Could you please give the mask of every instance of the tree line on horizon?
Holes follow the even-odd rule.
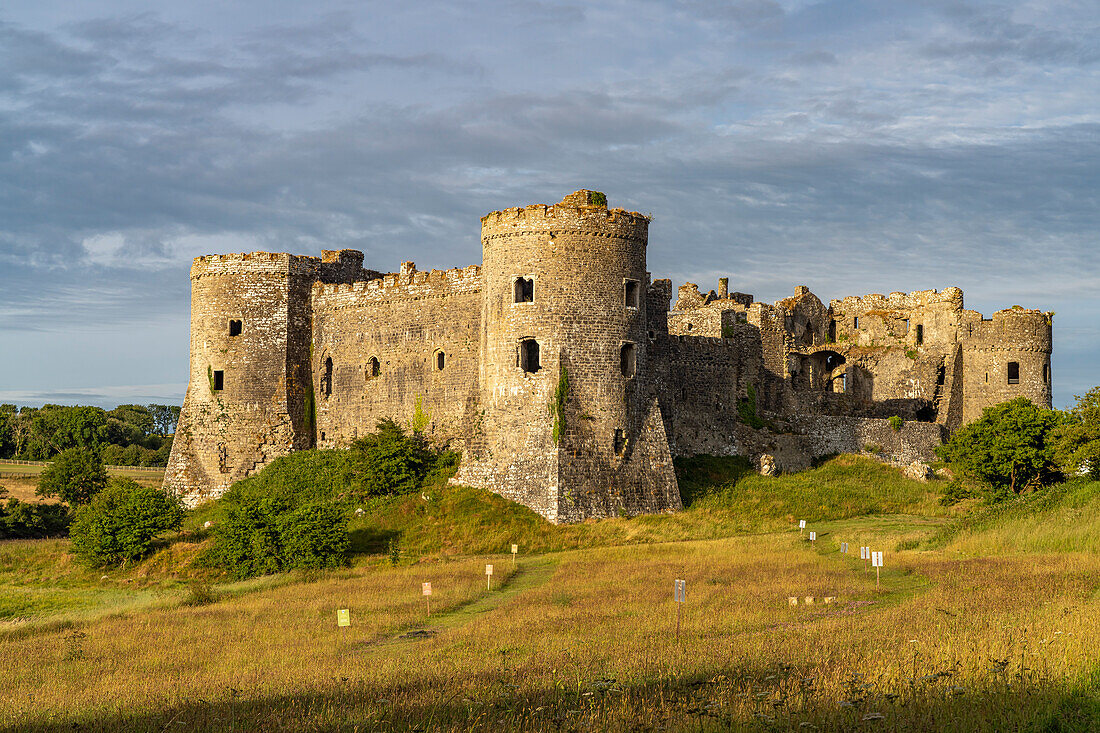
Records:
[[[126,466],[166,466],[171,449],[172,439],[181,408],[173,405],[150,404],[146,405],[127,404],[108,410],[92,406],[68,406],[49,404],[38,407],[18,407],[13,404],[1,404],[0,409],[0,458],[22,460],[49,460],[67,450],[75,448],[97,453],[104,464]]]

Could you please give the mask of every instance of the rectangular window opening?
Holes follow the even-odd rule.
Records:
[[[1007,366],[1007,378],[1008,384],[1019,384],[1020,378],[1019,362],[1009,362]]]
[[[526,373],[535,373],[541,368],[540,359],[540,348],[538,342],[534,339],[525,339],[519,342],[518,357],[518,364]]]
[[[213,388],[215,391],[224,390],[224,371],[219,370],[215,370],[213,373]]]
[[[923,324],[916,324],[916,344],[920,346],[923,342]]]
[[[640,289],[639,282],[634,280],[627,280],[624,285],[625,299],[625,307],[638,308],[639,306],[639,291]]]
[[[518,277],[514,283],[514,303],[520,303],[533,302],[533,278],[528,278]]]
[[[614,436],[614,450],[615,454],[621,456],[625,449],[626,442],[625,431],[622,429],[615,429]]]
[[[232,337],[240,335],[242,332],[243,324],[242,320],[235,319],[231,319],[229,322],[229,336]]]
[[[853,318],[853,328],[858,330],[859,326],[859,317],[857,316]]]
[[[632,343],[625,343],[621,348],[621,371],[624,377],[631,378],[635,376],[636,370],[636,346]]]

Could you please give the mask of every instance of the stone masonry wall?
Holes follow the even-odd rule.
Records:
[[[443,271],[417,272],[413,263],[405,263],[400,272],[364,282],[313,286],[313,382],[315,389],[317,444],[322,448],[345,446],[362,434],[373,431],[381,418],[391,418],[408,428],[419,414],[426,437],[461,449],[477,414],[481,293],[481,273],[478,267]]]

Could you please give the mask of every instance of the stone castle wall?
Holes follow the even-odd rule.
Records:
[[[320,258],[268,253],[199,257],[193,262],[190,382],[164,484],[192,504],[221,495],[233,483],[294,450],[346,446],[388,417],[464,454],[457,480],[497,492],[559,523],[604,516],[675,510],[681,507],[672,456],[741,454],[784,470],[800,470],[822,455],[874,448],[894,461],[928,460],[945,432],[976,418],[986,406],[1021,395],[1049,407],[1052,314],[1015,307],[986,318],[965,308],[959,288],[843,298],[826,305],[805,287],[770,305],[728,289],[728,277],[704,295],[693,282],[679,288],[674,309],[672,283],[647,273],[648,218],[608,206],[602,194],[581,190],[557,204],[520,207],[491,213],[482,219],[483,266],[423,273],[407,262],[394,274],[365,269],[360,251],[324,251]],[[900,432],[883,418],[902,416]]]

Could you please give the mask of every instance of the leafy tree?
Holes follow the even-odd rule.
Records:
[[[181,411],[180,406],[170,405],[151,404],[146,406],[150,413],[153,419],[155,432],[162,436],[172,435],[175,432]]]
[[[107,416],[135,429],[142,438],[154,432],[155,426],[153,413],[146,407],[141,405],[120,405],[107,413]]]
[[[156,488],[142,486],[128,478],[114,478],[89,504],[78,509],[70,529],[73,550],[81,559],[92,565],[101,567],[139,559],[148,553],[156,536],[163,532],[180,528],[183,516],[183,508],[177,499]]]
[[[1038,407],[1026,398],[1020,397],[986,408],[981,418],[957,430],[947,443],[937,449],[937,455],[958,467],[966,474],[981,481],[992,489],[991,498],[995,500],[1021,492],[1027,487],[1051,481],[1058,475],[1050,438],[1051,431],[1061,422],[1056,411]]]
[[[18,408],[13,404],[0,404],[0,458],[9,458],[14,455],[16,449],[13,431],[14,423],[18,415]]]
[[[1085,470],[1093,480],[1100,480],[1100,386],[1094,388],[1082,396],[1076,396],[1076,404],[1069,412],[1064,423],[1055,429],[1052,436],[1056,460],[1066,473],[1074,474]]]
[[[108,484],[108,478],[103,462],[96,452],[75,448],[71,448],[59,454],[40,475],[36,491],[37,496],[48,497],[57,497],[71,505],[86,504]]]

